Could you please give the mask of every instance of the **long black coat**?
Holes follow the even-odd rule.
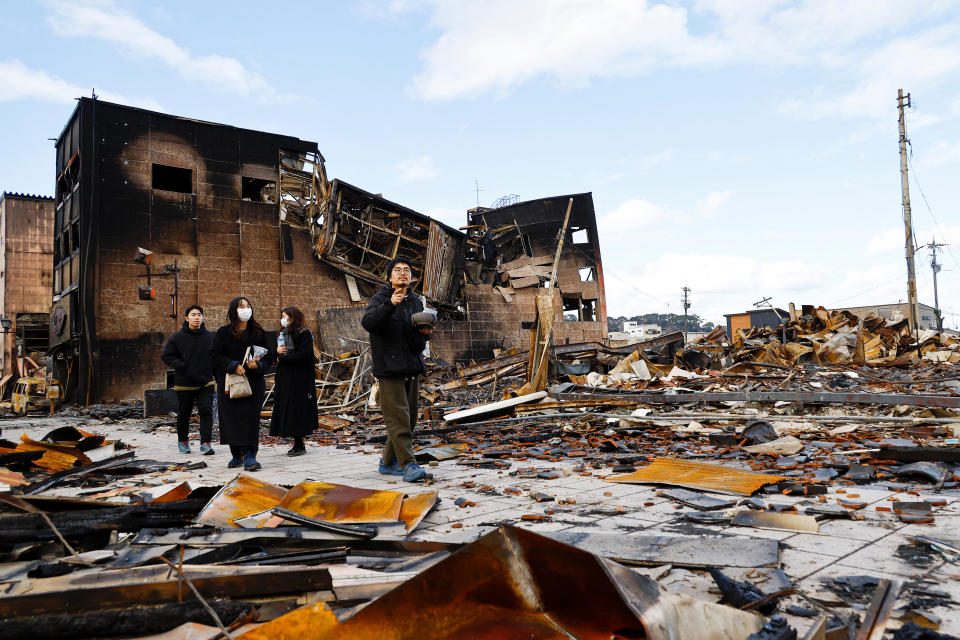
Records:
[[[265,395],[264,373],[273,365],[274,353],[270,348],[269,337],[265,331],[255,335],[248,329],[243,332],[239,338],[235,337],[231,325],[224,325],[216,332],[210,351],[218,393],[218,405],[221,444],[248,447],[255,447],[258,443],[260,415]],[[225,395],[224,388],[225,373],[234,372],[243,359],[246,349],[253,345],[268,349],[268,354],[262,357],[257,369],[249,369],[244,365],[253,395],[244,398],[232,399]]]
[[[399,305],[394,306],[390,300],[394,290],[390,285],[384,285],[372,297],[361,319],[361,325],[369,332],[372,357],[372,374],[378,378],[399,378],[419,375],[425,373],[425,365],[422,353],[428,341],[428,337],[415,328],[412,322],[412,314],[423,311],[423,305],[418,297],[408,289],[407,293]]]
[[[293,350],[288,345],[288,353],[277,356],[277,365],[274,390],[274,406],[271,422],[270,435],[286,437],[304,436],[313,432],[318,427],[318,412],[316,395],[314,341],[310,329],[302,328],[292,339]]]

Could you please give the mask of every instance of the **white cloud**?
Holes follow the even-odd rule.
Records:
[[[444,100],[488,94],[502,95],[535,78],[551,78],[564,86],[583,86],[593,79],[638,75],[662,69],[691,68],[712,70],[722,66],[749,65],[780,69],[813,69],[824,72],[830,83],[784,101],[779,112],[795,117],[888,117],[890,92],[905,83],[915,91],[949,80],[960,64],[960,42],[955,7],[945,0],[905,3],[895,0],[850,0],[840,3],[811,0],[797,2],[756,0],[704,0],[683,4],[612,0],[496,0],[469,4],[436,0],[426,5],[431,8],[431,26],[440,33],[421,53],[423,68],[414,78],[411,89],[424,100]],[[690,17],[697,19],[697,30],[690,28]]]
[[[523,2],[494,0],[481,3],[437,2],[430,23],[441,31],[439,36],[422,54],[424,69],[414,80],[414,89],[427,100],[441,100],[490,92],[503,93],[537,76],[550,76],[565,84],[582,85],[593,77],[616,76],[650,67],[665,52],[686,56],[698,45],[686,32],[686,8],[613,0],[531,0]]]
[[[712,192],[705,198],[697,202],[696,206],[696,210],[698,214],[706,216],[711,216],[717,213],[722,206],[734,195],[734,191],[716,191]]]
[[[70,37],[89,37],[112,43],[132,59],[157,60],[178,73],[181,77],[210,87],[214,90],[246,97],[250,96],[266,102],[281,102],[299,99],[294,96],[277,92],[261,75],[248,69],[236,59],[215,54],[195,56],[171,39],[153,30],[136,17],[111,2],[67,2],[56,0],[47,3],[52,13],[47,19],[57,34]]]
[[[0,103],[22,99],[33,99],[49,102],[70,104],[78,97],[90,95],[94,87],[84,87],[74,84],[40,69],[30,68],[18,59],[0,61]],[[160,104],[149,98],[129,97],[96,88],[98,97],[105,100],[138,106],[150,109],[160,109]]]
[[[842,54],[854,75],[852,83],[848,76],[839,76],[840,81],[833,87],[822,86],[804,96],[784,101],[779,108],[781,113],[804,119],[818,119],[837,116],[848,118],[863,116],[889,119],[895,108],[895,100],[898,88],[917,95],[951,77],[960,67],[960,25],[955,23],[924,30],[910,36],[899,37],[876,49],[862,48],[860,58],[853,58],[853,51]],[[920,127],[940,120],[942,116],[926,113],[921,117],[911,117],[910,127]],[[845,84],[854,84],[853,88],[847,91],[842,88]],[[835,90],[840,92],[834,97]]]
[[[931,148],[918,158],[919,163],[928,167],[935,167],[960,162],[960,140],[953,142],[943,141],[941,140],[934,144]]]
[[[662,151],[646,155],[640,158],[638,165],[641,170],[648,170],[665,163],[677,156],[677,149],[667,149]]]
[[[623,238],[624,233],[632,231],[660,226],[684,218],[683,214],[670,211],[645,199],[632,198],[625,201],[614,210],[602,216],[598,221],[599,231],[604,239],[609,238],[613,240],[617,238]]]
[[[403,183],[419,182],[433,180],[437,175],[437,170],[432,159],[429,155],[421,155],[401,161],[396,164],[396,169],[398,173],[397,181]]]

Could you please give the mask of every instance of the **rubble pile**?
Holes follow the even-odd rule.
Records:
[[[796,638],[799,627],[811,637],[941,638],[937,612],[955,611],[958,603],[931,577],[904,580],[866,566],[809,582],[787,554],[796,536],[836,536],[837,527],[864,527],[873,537],[899,536],[889,554],[914,566],[950,566],[960,559],[960,541],[950,535],[960,483],[960,372],[957,340],[944,334],[912,336],[896,323],[812,310],[778,328],[751,329],[728,343],[720,330],[687,347],[671,336],[622,348],[587,342],[552,346],[545,389],[529,392],[530,353],[511,349],[488,361],[455,366],[434,360],[420,388],[423,410],[414,438],[416,458],[433,472],[425,486],[390,482],[353,486],[334,477],[308,475],[284,485],[245,473],[211,482],[205,462],[179,463],[139,458],[135,449],[87,424],[0,443],[0,583],[0,639],[30,633],[53,637],[136,637],[176,629],[177,637],[330,638],[477,636],[598,637]],[[318,379],[329,391],[313,443],[372,455],[386,438],[360,352],[320,360]],[[626,526],[649,511],[666,517],[657,532],[635,527],[629,535],[582,523],[608,518]],[[437,533],[437,517],[445,509],[478,515]],[[647,486],[644,502],[624,507],[614,497]],[[570,490],[581,479],[600,486],[601,500]],[[399,621],[396,610],[415,612]]]

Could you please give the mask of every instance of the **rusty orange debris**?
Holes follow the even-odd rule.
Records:
[[[319,520],[340,523],[394,523],[399,520],[404,496],[402,492],[373,490],[321,482],[300,483],[289,490],[278,506]]]
[[[438,492],[432,491],[408,496],[404,498],[400,509],[399,520],[405,523],[408,533],[415,529],[437,501],[438,497]]]
[[[728,494],[748,496],[766,485],[788,480],[787,477],[754,472],[721,465],[665,458],[656,458],[647,466],[627,474],[610,476],[605,479],[611,482],[648,484],[660,484],[699,489]]]
[[[302,638],[350,640],[420,638],[502,638],[607,640],[612,637],[637,638],[700,637],[696,631],[709,627],[716,638],[746,638],[764,625],[761,616],[722,605],[697,601],[690,597],[661,591],[651,579],[613,561],[522,529],[502,526],[413,577],[364,607],[339,619],[323,602],[289,612],[239,636],[244,640],[298,640]]]
[[[227,484],[207,503],[198,515],[195,522],[212,526],[238,528],[235,520],[271,509],[279,504],[288,491],[282,487],[258,480],[248,475],[240,474]]]

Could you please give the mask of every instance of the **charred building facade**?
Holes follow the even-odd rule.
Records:
[[[282,301],[308,310],[328,304],[328,300],[349,300],[345,281],[311,257],[310,235],[281,228],[278,216],[278,184],[280,163],[301,174],[308,158],[319,171],[323,161],[314,142],[161,114],[82,98],[56,144],[57,167],[53,299],[50,333],[52,362],[63,385],[80,400],[141,398],[143,389],[165,387],[165,368],[158,358],[166,337],[181,324],[180,310],[193,303],[203,305],[211,329],[225,322],[227,304],[236,295],[248,296],[264,326],[273,327]],[[132,262],[139,246],[154,252],[152,270],[163,274],[165,265],[177,266],[177,278],[154,279],[157,301],[140,301],[137,287],[145,284],[145,266]]]
[[[340,180],[328,180],[318,144],[290,137],[194,120],[83,98],[57,141],[57,182],[53,236],[53,303],[49,330],[51,364],[65,391],[79,401],[139,398],[145,388],[165,388],[166,371],[158,356],[166,337],[180,325],[180,311],[192,303],[203,306],[211,330],[225,322],[228,302],[240,294],[250,299],[262,324],[273,330],[282,306],[295,305],[302,309],[322,351],[333,354],[357,350],[367,340],[358,320],[370,296],[383,282],[386,263],[401,256],[421,275],[414,288],[442,318],[430,347],[433,353],[451,362],[488,358],[496,347],[528,347],[537,289],[547,279],[570,195],[469,212],[466,233]],[[553,336],[557,342],[595,341],[606,337],[603,277],[591,194],[573,195],[570,221],[559,262],[557,282],[564,297]],[[153,252],[151,265],[133,263],[139,247]]]

